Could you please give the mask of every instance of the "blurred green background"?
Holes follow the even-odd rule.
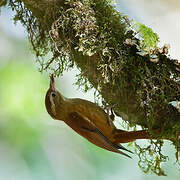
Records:
[[[168,155],[170,160],[163,166],[168,176],[166,177],[158,177],[155,175],[142,173],[137,164],[139,159],[134,155],[132,160],[114,153],[108,152],[97,147],[91,144],[74,132],[62,122],[52,120],[45,110],[44,97],[49,85],[48,73],[42,74],[38,72],[38,67],[26,37],[25,31],[20,24],[14,25],[12,20],[13,14],[9,9],[2,9],[0,17],[0,180],[77,180],[81,179],[86,180],[127,180],[131,179],[135,180],[166,179],[180,180],[180,172],[177,167],[174,156],[175,150],[168,142],[163,152]],[[168,29],[168,23],[173,13],[177,15],[175,21],[180,17],[180,13],[176,11],[178,6],[180,11],[180,5],[174,0],[165,2],[158,0],[150,2],[146,0],[118,0],[117,7],[121,12],[132,15],[131,17],[153,27],[160,36],[162,40],[172,43],[172,49],[176,49],[179,44],[174,43],[173,38],[177,38],[175,33]],[[93,101],[93,91],[87,93],[83,93],[74,86],[76,70],[65,73],[63,77],[56,79],[58,88],[66,97],[79,97]],[[158,4],[158,7],[164,7],[166,14],[162,9],[155,11],[157,9],[152,7]],[[156,17],[161,17],[162,21],[153,19],[156,12]],[[166,25],[166,32],[160,30]],[[166,38],[165,33],[169,33],[170,37]],[[178,56],[173,50],[171,55]],[[178,34],[180,28],[176,25]],[[172,6],[172,1],[175,4],[174,9]],[[163,11],[167,17],[162,16]],[[167,2],[171,2],[170,6]]]

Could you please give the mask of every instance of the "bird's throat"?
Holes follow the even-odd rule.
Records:
[[[54,116],[56,116],[57,112],[56,114],[56,107],[52,96],[50,96],[51,110]]]

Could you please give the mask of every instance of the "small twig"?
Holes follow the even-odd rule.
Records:
[[[55,55],[54,53],[54,55],[50,61],[48,63],[44,69],[45,71],[52,63],[59,55],[57,52]]]

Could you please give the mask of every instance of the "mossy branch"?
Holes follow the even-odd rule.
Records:
[[[132,127],[139,125],[153,134],[154,129],[161,129],[161,133],[156,135],[158,139],[168,138],[174,143],[175,147],[179,148],[180,120],[180,113],[178,108],[171,105],[172,101],[180,102],[180,65],[177,60],[174,60],[167,56],[169,46],[165,44],[161,49],[157,46],[159,39],[156,33],[142,24],[129,21],[129,19],[116,11],[109,0],[43,0],[39,1],[33,0],[3,0],[1,5],[8,5],[17,12],[14,18],[15,21],[20,20],[27,30],[31,44],[37,56],[41,71],[47,70],[52,72],[57,76],[61,75],[64,71],[71,68],[75,65],[80,69],[80,74],[77,82],[78,86],[85,85],[86,89],[94,87],[102,97],[102,100],[107,104],[113,107],[115,113],[128,123]],[[158,159],[158,166],[152,171],[159,175],[163,175],[159,163],[165,161],[160,152],[152,152],[159,154],[159,157],[155,156],[154,162]],[[52,58],[47,61],[42,58],[48,54],[52,54]],[[155,143],[161,146],[163,143]],[[91,86],[86,86],[88,82]],[[151,141],[151,145],[156,144]]]

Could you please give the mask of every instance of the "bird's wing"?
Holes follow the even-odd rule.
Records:
[[[119,153],[131,158],[130,156],[119,150],[120,149],[122,149],[128,151],[128,150],[121,145],[118,145],[113,143],[105,136],[103,134],[89,119],[81,114],[76,112],[73,112],[69,114],[67,121],[64,122],[69,126],[75,131],[82,136],[88,140],[92,143],[104,149],[114,152]]]

